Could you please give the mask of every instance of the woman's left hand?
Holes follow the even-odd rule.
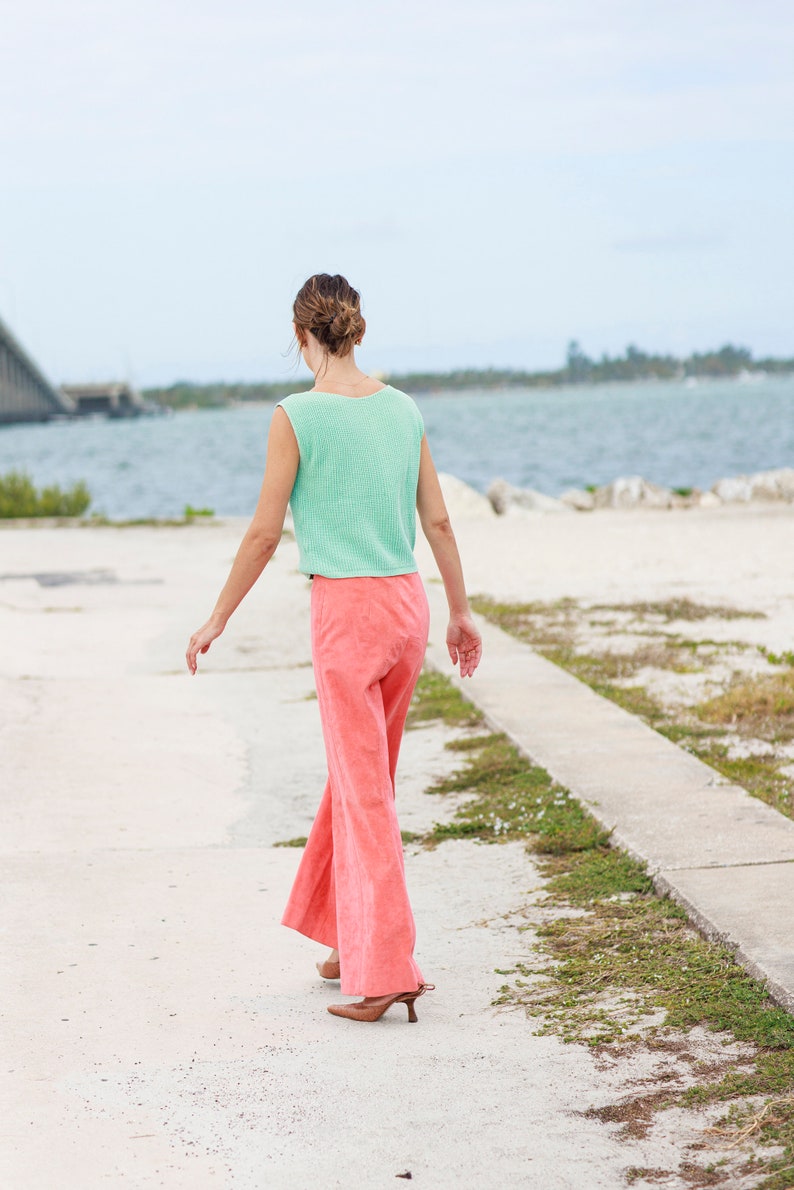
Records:
[[[451,616],[446,636],[448,650],[453,666],[459,664],[461,677],[472,676],[479,664],[482,654],[482,643],[480,634],[470,615],[466,614],[460,614]]]
[[[212,617],[208,622],[191,636],[186,653],[187,666],[191,674],[195,675],[197,671],[197,660],[198,654],[206,654],[212,642],[223,632],[225,625]]]

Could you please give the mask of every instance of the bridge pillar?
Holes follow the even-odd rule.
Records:
[[[60,393],[49,382],[2,321],[0,319],[0,424],[35,421],[45,421],[54,416],[73,414],[75,404]]]

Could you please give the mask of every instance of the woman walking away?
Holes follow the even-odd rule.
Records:
[[[423,662],[428,630],[428,605],[414,556],[416,510],[440,571],[449,605],[448,651],[463,676],[472,676],[481,658],[481,639],[469,612],[459,555],[418,409],[410,396],[361,372],[353,353],[366,331],[358,294],[341,275],[316,274],[304,283],[293,304],[294,332],[303,357],[316,379],[312,390],[289,395],[274,411],[268,439],[265,473],[258,506],[209,621],[191,637],[186,656],[191,674],[270,560],[280,540],[287,504],[291,504],[302,569],[312,579],[311,612],[312,656],[328,766],[327,784],[288,901],[282,923],[331,948],[331,955],[316,966],[325,979],[341,979],[341,993],[364,997],[358,1002],[329,1006],[330,1013],[358,1021],[376,1021],[393,1003],[406,1003],[409,1021],[416,1021],[415,1000],[429,988],[414,958],[415,926],[406,888],[401,837],[395,808],[395,771],[408,708]]]

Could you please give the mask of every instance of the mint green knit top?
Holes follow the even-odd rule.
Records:
[[[332,393],[308,391],[292,394],[279,403],[286,413],[297,438],[300,459],[290,501],[302,572],[331,578],[399,575],[418,571],[413,552],[415,543],[416,501],[423,419],[414,401],[404,393],[388,385],[370,396],[354,398]]]

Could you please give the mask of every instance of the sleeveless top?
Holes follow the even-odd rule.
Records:
[[[338,394],[308,391],[292,394],[279,403],[291,422],[299,447],[299,464],[290,500],[302,572],[331,578],[399,575],[418,571],[414,556],[417,488],[421,442],[424,431],[422,416],[412,398],[389,385],[369,396],[353,398]]]

